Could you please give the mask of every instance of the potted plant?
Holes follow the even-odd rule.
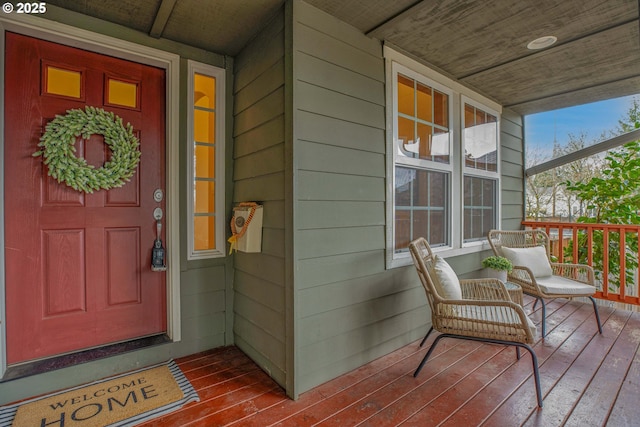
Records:
[[[504,282],[508,281],[507,280],[507,274],[511,272],[513,268],[512,262],[508,259],[504,257],[500,256],[490,256],[481,261],[484,268],[484,273],[485,277],[496,278]]]

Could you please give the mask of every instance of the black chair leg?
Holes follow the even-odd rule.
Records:
[[[516,346],[516,350],[517,360],[520,360],[521,356],[520,349],[520,347]]]
[[[418,367],[412,376],[416,377],[419,373],[428,359],[435,348],[440,339],[441,339],[447,336],[449,336],[445,334],[440,334],[434,341]]]
[[[541,303],[542,309],[542,337],[544,338],[546,335],[546,305],[543,299],[537,296],[534,304],[534,308],[538,301],[542,302]],[[599,313],[595,299],[591,296],[589,296],[590,301],[591,300],[594,310],[598,327],[599,333],[602,334],[602,328],[601,321]]]
[[[439,341],[441,339],[446,337],[462,339],[474,341],[516,346],[519,355],[519,348],[521,347],[525,349],[530,353],[532,360],[534,379],[536,390],[537,402],[539,407],[543,406],[538,363],[537,357],[533,349],[528,344],[507,341],[487,339],[483,338],[471,337],[443,333],[436,337],[436,338],[413,375],[415,378],[417,376],[429,358]]]
[[[433,326],[432,328],[431,326],[429,330],[421,342],[419,347],[422,347],[433,330]]]
[[[600,318],[599,313],[595,299],[591,296],[589,296],[589,298],[591,301],[593,305],[594,310],[597,322],[599,333],[602,334],[602,327]]]
[[[530,354],[532,358],[532,362],[534,374],[534,378],[538,405],[541,409],[543,406],[542,396],[541,389],[538,364],[537,356],[531,347],[525,344],[517,344],[519,348],[520,346],[526,349]]]
[[[536,297],[536,302],[539,300],[541,302],[542,312],[542,322],[541,320],[542,326],[542,337],[543,339],[546,335],[546,305],[543,299],[539,297]]]

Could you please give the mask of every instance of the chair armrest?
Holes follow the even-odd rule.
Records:
[[[460,284],[464,301],[465,300],[502,301],[512,301],[505,286],[500,280],[493,278],[486,278],[484,279],[464,279],[460,280]]]
[[[551,263],[553,274],[574,280],[594,286],[595,286],[595,276],[593,268],[591,266],[584,264],[558,263]]]
[[[512,301],[492,300],[476,300],[464,299],[462,300],[443,300],[435,304],[432,314],[433,327],[438,331],[456,334],[501,340],[533,343],[534,339],[527,316],[520,305]]]
[[[517,284],[521,286],[524,293],[535,295],[539,295],[542,293],[537,283],[533,274],[529,268],[522,266],[514,266],[512,272],[508,276],[508,280]]]

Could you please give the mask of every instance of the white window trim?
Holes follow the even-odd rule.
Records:
[[[225,69],[189,60],[188,65],[188,98],[187,103],[188,107],[187,154],[187,193],[188,197],[187,214],[188,251],[187,259],[192,260],[222,257],[226,256],[225,233],[225,179],[225,81]],[[215,202],[216,209],[215,222],[215,243],[216,249],[196,251],[194,247],[194,181],[195,177],[194,162],[194,129],[193,125],[194,113],[194,73],[214,77],[216,82],[215,95]]]
[[[386,215],[386,268],[394,268],[413,264],[409,252],[395,253],[395,178],[396,150],[395,131],[397,127],[397,101],[395,95],[395,80],[398,69],[403,74],[430,85],[436,89],[449,95],[450,120],[449,127],[451,134],[451,161],[449,166],[430,162],[429,169],[450,171],[450,207],[451,211],[450,224],[450,238],[451,246],[435,247],[434,252],[446,257],[468,254],[490,249],[487,240],[463,243],[463,177],[464,169],[461,139],[464,102],[478,106],[488,112],[494,113],[498,119],[498,137],[500,133],[500,125],[502,106],[488,98],[476,93],[464,85],[385,45],[383,51],[385,59],[385,68],[387,78],[385,92],[387,102],[386,117],[387,162]],[[501,225],[501,189],[500,166],[498,163],[497,186],[498,199],[497,204],[498,215],[497,226]],[[412,166],[411,159],[407,159],[398,163]],[[498,138],[498,158],[500,151],[500,142]]]

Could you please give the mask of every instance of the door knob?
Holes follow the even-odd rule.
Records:
[[[162,208],[158,207],[156,207],[153,212],[153,216],[156,221],[160,221],[163,217],[163,212]]]

